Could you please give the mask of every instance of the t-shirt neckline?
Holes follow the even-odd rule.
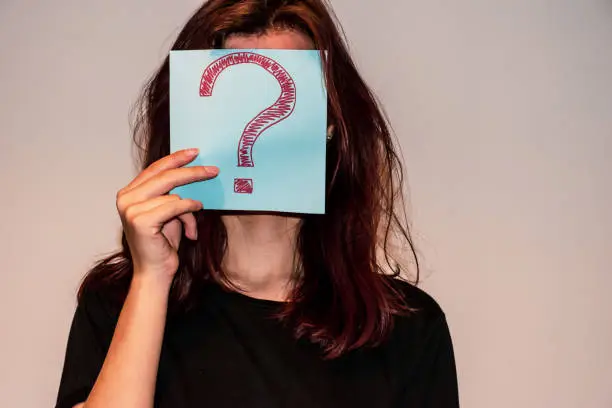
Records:
[[[256,298],[235,289],[227,288],[223,287],[219,284],[213,283],[213,285],[222,298],[225,298],[231,301],[269,310],[278,310],[288,303],[286,302],[267,299]]]

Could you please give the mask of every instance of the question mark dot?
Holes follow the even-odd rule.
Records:
[[[246,194],[252,194],[253,192],[253,180],[251,179],[237,178],[235,179],[234,180],[234,191],[235,193]]]

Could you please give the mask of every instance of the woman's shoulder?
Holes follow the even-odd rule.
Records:
[[[438,302],[429,294],[424,290],[409,282],[400,278],[394,277],[388,277],[390,284],[401,297],[406,306],[414,313],[420,314],[424,317],[436,319],[444,315],[444,311]]]
[[[409,338],[414,340],[419,339],[424,339],[439,331],[448,331],[447,326],[445,313],[439,303],[432,296],[422,289],[413,284],[402,279],[389,277],[390,284],[402,299],[405,305],[407,310],[396,315],[394,321],[394,325],[392,337],[398,338],[405,342]]]
[[[396,316],[389,340],[382,348],[383,354],[387,357],[388,367],[402,390],[408,390],[403,398],[404,406],[418,406],[426,401],[434,406],[458,407],[456,370],[452,340],[445,314],[440,305],[434,298],[423,290],[405,281],[394,279],[392,283],[410,309],[407,313]]]

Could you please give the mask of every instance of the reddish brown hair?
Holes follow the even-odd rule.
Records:
[[[394,314],[406,309],[400,296],[383,272],[390,265],[393,275],[400,272],[390,254],[387,240],[392,235],[401,237],[413,256],[414,252],[405,220],[402,197],[402,168],[384,115],[375,98],[356,70],[330,7],[322,0],[210,0],[197,10],[182,30],[172,48],[178,50],[220,48],[229,34],[260,34],[275,28],[295,29],[307,34],[313,41],[316,49],[328,51],[322,55],[328,95],[328,116],[336,131],[327,148],[327,202],[325,215],[304,215],[299,234],[298,247],[302,263],[298,282],[282,316],[293,328],[297,337],[305,336],[322,345],[328,358],[334,358],[352,349],[379,344],[391,330]],[[199,232],[198,242],[183,239],[179,250],[180,264],[170,295],[170,306],[175,312],[196,303],[198,288],[210,281],[228,283],[220,265],[227,245],[226,232],[218,211],[201,211],[196,214]],[[142,168],[169,154],[169,63],[167,58],[145,87],[140,103],[134,131],[135,141],[142,149]],[[87,289],[106,287],[122,301],[127,293],[132,273],[132,262],[127,242],[123,234],[121,251],[99,262],[87,275],[80,289],[80,295]]]

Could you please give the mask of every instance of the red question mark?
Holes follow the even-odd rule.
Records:
[[[205,69],[201,79],[200,92],[200,97],[211,97],[217,77],[229,66],[248,63],[259,65],[275,77],[281,87],[281,93],[276,102],[256,115],[246,126],[239,141],[237,150],[238,162],[238,167],[254,167],[252,153],[253,145],[261,134],[266,130],[290,116],[294,111],[296,100],[296,87],[292,78],[284,68],[271,58],[253,52],[236,52],[224,56],[214,61]],[[234,193],[253,194],[253,179],[234,178]]]

